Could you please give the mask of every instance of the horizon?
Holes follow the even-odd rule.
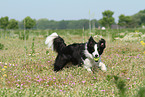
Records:
[[[93,0],[87,1],[89,0],[78,0],[80,1],[75,0],[71,1],[65,0],[58,1],[58,0],[49,1],[51,0],[43,0],[41,1],[35,0],[27,1],[29,0],[22,1],[16,0],[10,1],[12,0],[6,0],[4,1],[0,1],[1,6],[0,7],[0,13],[1,11],[0,17],[3,17],[8,16],[10,20],[11,19],[15,19],[19,21],[22,21],[25,17],[29,16],[33,19],[35,19],[37,20],[45,18],[45,19],[58,21],[65,20],[71,20],[90,19],[94,19],[99,20],[103,17],[102,14],[105,10],[110,10],[114,12],[114,13],[113,17],[115,18],[115,22],[118,22],[118,19],[119,15],[124,14],[125,16],[129,16],[133,15],[137,13],[141,10],[143,10],[145,9],[144,4],[145,4],[145,0],[140,0],[136,1],[128,0],[117,1],[113,0],[108,1],[106,0],[99,1]]]

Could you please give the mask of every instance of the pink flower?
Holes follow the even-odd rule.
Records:
[[[105,90],[100,90],[103,91],[105,92]]]
[[[18,86],[19,86],[19,84],[15,84]]]
[[[75,85],[75,82],[71,83]]]
[[[36,81],[40,82],[39,83],[43,80],[41,79],[40,79]]]
[[[87,81],[82,81],[82,83],[85,83]]]
[[[35,78],[39,78],[39,74],[38,76]]]
[[[58,90],[61,91],[62,93],[62,90]]]

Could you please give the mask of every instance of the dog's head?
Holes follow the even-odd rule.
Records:
[[[91,54],[93,58],[97,58],[100,57],[100,56],[103,52],[106,46],[105,44],[105,40],[103,39],[99,40],[99,42],[95,42],[92,36],[91,36],[88,41],[87,45],[87,49],[90,54]]]

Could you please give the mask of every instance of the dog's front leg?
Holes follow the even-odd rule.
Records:
[[[100,67],[102,71],[107,71],[107,68],[105,64],[101,62],[99,62],[99,67]]]
[[[91,72],[92,73],[91,67],[92,67],[91,63],[89,59],[85,59],[84,62],[84,68],[88,70],[87,71]]]

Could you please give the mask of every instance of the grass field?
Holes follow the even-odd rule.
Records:
[[[26,47],[25,45],[25,41],[20,38],[20,32],[24,31],[10,31],[3,33],[3,31],[0,32],[1,37],[0,38],[0,43],[4,45],[3,49],[0,50],[0,92],[1,96],[8,97],[53,97],[101,97],[99,96],[108,97],[113,96],[130,97],[134,96],[137,97],[141,97],[145,96],[145,44],[144,46],[145,39],[144,34],[145,36],[145,31],[142,29],[135,30],[129,29],[125,29],[121,30],[107,30],[109,31],[95,30],[91,34],[97,42],[99,38],[95,35],[99,35],[103,36],[107,43],[106,46],[107,46],[102,56],[102,61],[106,64],[107,68],[107,72],[104,72],[98,69],[93,73],[95,74],[90,73],[82,67],[72,66],[68,68],[64,68],[64,69],[56,73],[53,70],[53,66],[54,60],[57,54],[46,47],[48,46],[44,44],[46,36],[51,34],[53,32],[57,32],[60,36],[64,38],[66,44],[77,42],[86,42],[90,35],[87,29],[83,34],[81,30],[66,30],[32,31],[27,32],[29,37],[26,41]],[[140,34],[132,34],[138,32],[136,33],[143,32]],[[128,34],[129,38],[125,39]]]

